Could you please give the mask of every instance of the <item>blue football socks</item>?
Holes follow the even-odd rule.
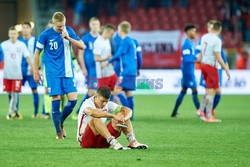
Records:
[[[69,100],[68,102],[64,107],[62,114],[61,120],[61,124],[62,126],[65,120],[71,113],[77,102],[77,100]]]
[[[61,124],[61,121],[62,117],[60,111],[59,112],[60,104],[60,100],[53,100],[52,103],[52,119],[54,123],[55,129],[56,127],[56,131],[57,135],[59,133],[61,133],[61,126],[60,128]]]

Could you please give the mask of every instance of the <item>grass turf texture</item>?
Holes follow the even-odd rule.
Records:
[[[135,96],[135,100],[136,112],[135,116],[136,120],[133,123],[137,139],[141,142],[149,145],[149,150],[134,150],[116,151],[112,149],[81,149],[76,141],[76,133],[77,123],[69,117],[64,124],[67,131],[67,138],[64,140],[56,140],[54,127],[51,120],[34,119],[30,118],[33,112],[32,96],[28,95],[20,95],[20,111],[25,119],[21,120],[16,119],[9,121],[5,119],[8,109],[8,104],[7,95],[0,95],[0,166],[155,166],[226,166],[250,166],[250,108],[249,106],[250,96],[223,96],[222,100],[217,109],[217,117],[222,119],[222,123],[206,123],[202,122],[197,118],[191,96],[186,96],[179,110],[181,118],[171,118],[170,115],[175,102],[176,96],[172,95],[140,95]],[[124,145],[128,145],[124,135],[118,139]]]

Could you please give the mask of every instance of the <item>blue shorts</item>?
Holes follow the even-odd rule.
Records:
[[[31,75],[23,75],[22,84],[23,86],[27,80],[28,81],[30,88],[35,89],[37,89],[38,85],[34,80],[33,76]]]
[[[222,86],[222,69],[218,69],[219,79],[219,85]],[[199,84],[204,87],[206,87],[205,81],[203,76],[201,72],[200,83]]]
[[[136,88],[136,76],[122,75],[124,76],[121,76],[119,77],[117,85],[123,88],[124,91],[134,91]]]
[[[182,83],[182,87],[189,88],[197,88],[197,86],[196,79],[194,74],[187,74],[183,75],[181,82]]]
[[[68,94],[73,92],[77,92],[76,84],[75,81],[74,77],[49,77],[45,78],[47,79],[48,90],[49,96],[53,96],[60,95]]]
[[[96,90],[97,90],[98,86],[98,83],[96,75],[96,69],[94,68],[89,68],[88,70],[87,68],[87,72],[86,81],[87,89]]]

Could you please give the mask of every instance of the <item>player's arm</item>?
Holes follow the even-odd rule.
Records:
[[[221,56],[221,52],[214,52],[216,59],[224,70],[225,70],[228,77],[228,79],[230,79],[230,75],[228,66],[225,64]]]
[[[82,70],[83,75],[86,76],[87,74],[87,72],[84,60],[83,56],[84,54],[84,50],[80,49],[78,49],[78,53],[76,57],[77,60],[79,65],[80,65],[80,66]]]
[[[110,53],[107,57],[103,58],[98,54],[95,54],[94,59],[95,61],[100,62],[106,61],[109,60],[110,56],[111,58],[112,56]]]
[[[140,44],[139,47],[138,45],[136,49],[137,63],[137,74],[139,77],[140,73],[140,69],[142,68],[142,50]]]
[[[27,62],[30,66],[31,68],[31,75],[33,72],[33,64],[29,56],[25,58]]]
[[[39,71],[39,62],[40,54],[41,50],[37,49],[36,49],[34,54],[34,58],[33,71],[33,77],[35,81],[35,82],[40,83],[41,82],[41,78],[38,69]]]
[[[68,33],[64,30],[63,30],[61,35],[63,39],[64,38],[68,40],[72,43],[72,45],[78,48],[79,49],[84,50],[86,47],[82,40],[80,39],[81,40],[77,40],[75,39],[70,37]]]
[[[114,118],[115,120],[124,122],[124,118],[119,115],[117,115],[106,112],[96,109],[90,108],[92,107],[87,107],[86,109],[85,107],[84,113],[91,116],[95,118]]]

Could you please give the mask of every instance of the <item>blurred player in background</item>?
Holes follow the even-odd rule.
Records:
[[[219,103],[221,98],[221,87],[217,88],[215,93],[212,112],[212,117],[215,117],[215,109]],[[208,32],[211,32],[213,27],[213,24],[217,21],[215,20],[210,20],[207,24],[207,28]],[[220,65],[218,64],[219,83],[220,86],[222,86],[222,69]],[[228,63],[225,52],[224,52],[222,48],[221,49],[221,56],[224,62],[229,69]],[[206,87],[205,81],[203,76],[201,72],[200,83],[200,85],[204,87]],[[199,57],[201,47],[200,42],[199,43],[196,47],[196,55],[197,53]],[[218,37],[222,40],[221,36],[219,35]],[[206,114],[206,109],[204,111]]]
[[[137,77],[140,73],[140,69],[142,68],[142,49],[138,41],[134,39],[133,39],[135,43],[136,47],[136,51],[137,67]],[[116,52],[118,51],[122,40],[118,33],[114,36],[114,51]],[[121,63],[120,58],[119,58],[115,60],[113,64],[114,64],[114,69],[118,77],[120,76],[121,68]],[[117,95],[119,99],[123,106],[129,107],[128,101],[126,95],[125,97],[122,92]]]
[[[22,82],[22,78],[23,80],[21,65],[23,55],[26,59],[31,68],[30,71],[32,74],[32,63],[30,58],[30,54],[27,48],[24,43],[19,40],[18,39],[18,33],[15,27],[10,27],[8,32],[9,40],[4,41],[1,45],[1,46],[3,50],[4,64],[4,69],[3,67],[4,72],[3,81],[4,89],[8,94],[10,98],[9,107],[9,111],[6,117],[8,121],[9,120],[16,116],[20,119],[22,119],[22,115],[18,112],[17,108],[18,98],[18,93],[21,92]]]
[[[82,148],[109,148],[110,146],[117,151],[125,148],[116,140],[121,134],[121,130],[125,134],[127,139],[129,143],[128,147],[135,149],[147,149],[148,147],[147,145],[139,143],[136,139],[135,136],[130,118],[132,116],[132,112],[129,108],[121,106],[113,102],[109,101],[111,94],[110,88],[106,86],[102,86],[98,88],[98,89],[96,94],[82,103],[78,117],[78,123],[77,138]],[[108,118],[113,118],[106,127],[105,123]]]
[[[189,24],[185,26],[184,31],[185,31],[187,35],[187,39],[184,42],[182,46],[182,63],[181,67],[182,73],[182,81],[181,79],[182,85],[182,89],[177,99],[171,116],[176,118],[178,109],[181,104],[184,97],[186,93],[188,88],[192,89],[192,98],[197,111],[199,109],[200,105],[198,97],[197,86],[196,80],[194,72],[195,72],[195,62],[197,58],[196,59],[195,50],[195,46],[192,40],[196,39],[195,38],[196,33],[196,29],[194,25],[190,24]]]
[[[94,47],[93,51],[96,64],[96,71],[98,82],[98,87],[103,86],[107,86],[113,91],[115,86],[118,79],[112,64],[109,64],[103,68],[102,69],[101,64],[107,62],[112,55],[111,54],[111,47],[110,40],[113,35],[115,31],[115,27],[113,25],[107,24],[104,28],[102,34],[99,36],[97,38],[94,43]]]
[[[221,32],[222,27],[220,22],[216,21],[213,25],[213,26],[212,30],[208,33],[202,36],[201,41],[201,52],[200,56],[197,60],[201,60],[201,68],[202,74],[204,77],[206,85],[206,93],[204,97],[203,101],[197,113],[200,117],[200,118],[206,122],[218,122],[222,121],[216,118],[212,116],[212,113],[214,97],[216,91],[219,87],[218,64],[219,63],[222,68],[225,69],[227,75],[230,80],[230,75],[228,67],[224,62],[221,56],[221,52],[222,44],[221,40],[218,36]],[[206,107],[206,113],[205,115],[204,111]]]
[[[78,54],[77,58],[79,62],[83,61],[83,65],[79,63],[82,69],[84,77],[85,75],[87,87],[88,91],[86,95],[82,100],[81,103],[87,99],[95,94],[95,91],[97,87],[96,67],[95,61],[94,58],[93,49],[94,43],[97,38],[99,34],[100,26],[100,22],[98,18],[94,17],[92,17],[89,22],[90,32],[86,33],[88,34],[83,35],[82,40],[86,46],[86,49],[84,50],[78,50]],[[72,119],[77,120],[80,107],[79,107],[76,113],[72,115]]]
[[[23,57],[22,64],[22,73],[23,77],[22,84],[23,86],[26,82],[27,81],[32,91],[33,97],[34,113],[32,116],[32,118],[36,118],[38,116],[39,100],[39,96],[37,91],[37,87],[38,87],[37,83],[34,81],[33,76],[30,72],[31,66],[29,66],[27,62],[25,57]],[[35,48],[37,39],[33,36],[32,35],[32,27],[30,22],[25,22],[23,23],[22,24],[22,36],[20,37],[19,38],[20,41],[24,42],[28,49],[30,53],[30,58],[33,64],[34,59],[33,55],[34,55]]]
[[[119,78],[118,85],[115,87],[114,94],[117,95],[122,91],[124,91],[127,98],[129,108],[134,109],[134,98],[132,93],[136,88],[136,78],[137,72],[136,51],[136,46],[134,40],[130,37],[128,35],[131,30],[131,25],[128,21],[124,21],[119,24],[118,29],[118,33],[122,40],[119,48],[115,55],[110,58],[108,62],[103,63],[102,66],[104,67],[110,63],[114,62],[115,60],[120,59],[121,63],[121,70]],[[134,111],[131,118],[131,120],[134,120]]]
[[[70,27],[66,26],[66,19],[62,12],[55,12],[52,18],[53,24],[54,24],[52,28],[47,29],[41,33],[37,43],[34,58],[34,78],[37,83],[41,82],[40,75],[38,71],[39,57],[40,52],[44,49],[44,53],[43,62],[45,63],[46,71],[46,76],[48,87],[48,91],[50,96],[52,96],[52,117],[55,127],[57,135],[56,138],[59,139],[63,139],[66,135],[63,124],[66,118],[69,116],[77,102],[77,91],[74,76],[72,64],[71,44],[80,49],[84,49],[85,45]],[[66,94],[68,99],[68,103],[64,107],[62,114],[59,112],[61,95]]]

